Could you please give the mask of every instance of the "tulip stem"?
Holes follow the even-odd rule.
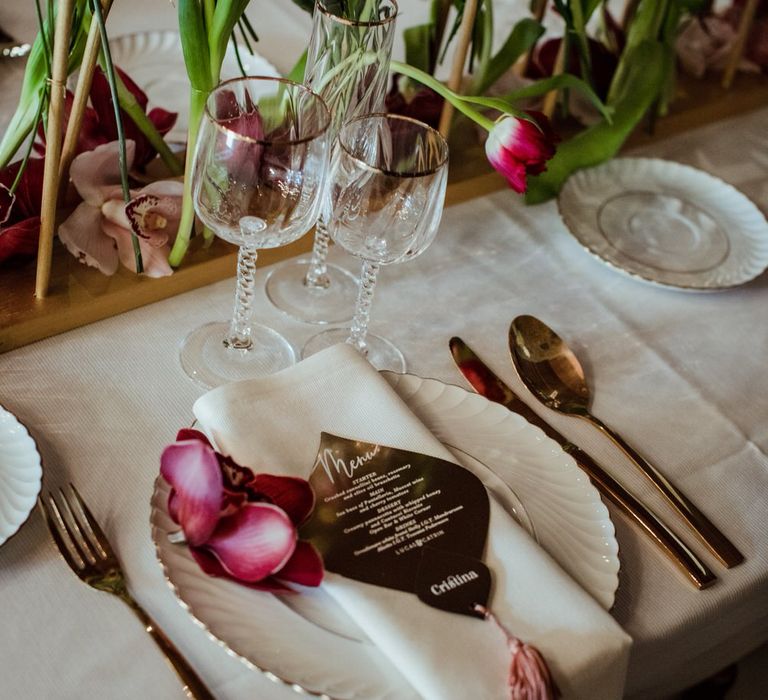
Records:
[[[168,259],[171,266],[176,267],[180,264],[188,248],[195,217],[194,205],[192,195],[192,185],[194,150],[197,140],[201,118],[203,113],[207,96],[206,92],[193,88],[190,92],[190,103],[186,161],[184,177],[184,187],[181,216],[177,235],[172,249]]]
[[[404,75],[425,85],[444,98],[459,111],[488,131],[492,130],[495,122],[478,111],[469,106],[462,98],[439,81],[426,73],[407,64],[397,61],[390,61],[390,70]]]
[[[126,204],[130,202],[131,196],[128,178],[128,171],[125,135],[118,95],[117,81],[111,54],[100,0],[91,0],[91,6],[94,19],[98,24],[101,37],[101,49],[105,70],[107,76],[114,109],[119,146],[119,159],[122,193]],[[136,274],[143,273],[143,264],[141,251],[138,238],[132,229],[131,238],[135,260]]]
[[[124,84],[119,74],[115,74],[116,84],[119,103],[122,108],[158,153],[169,170],[171,175],[175,177],[183,174],[183,167],[180,161],[173,152],[139,103],[136,98]]]

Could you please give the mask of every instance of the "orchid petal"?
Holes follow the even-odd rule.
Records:
[[[40,216],[35,216],[6,227],[0,232],[0,263],[13,258],[33,257],[37,253],[40,224]]]
[[[175,443],[165,448],[161,457],[161,474],[174,489],[178,502],[177,517],[189,544],[198,545],[205,543],[217,527],[223,489],[221,474],[214,450],[196,439]]]
[[[83,202],[74,211],[59,227],[58,232],[59,239],[74,256],[81,262],[91,267],[95,267],[105,275],[112,275],[116,272],[118,265],[118,255],[115,242],[105,235],[102,226],[102,219],[99,209]]]
[[[0,226],[6,223],[10,217],[12,209],[15,203],[16,199],[15,195],[11,192],[9,188],[2,184],[0,184]]]
[[[45,162],[43,158],[30,158],[22,175],[15,193],[17,199],[14,209],[14,218],[21,220],[31,217],[40,215],[41,209]]]
[[[124,208],[124,213],[134,233],[138,236],[145,239],[156,247],[164,245],[175,238],[181,217],[181,209],[183,193],[183,184],[177,181],[167,180],[152,183],[139,191]]]
[[[238,582],[240,584],[257,590],[274,593],[294,593],[296,592],[271,576],[257,582],[245,582],[237,579],[227,572],[216,557],[211,553],[200,547],[190,547],[189,550],[191,554],[204,573],[214,577],[223,578]]]
[[[321,556],[312,544],[306,541],[298,541],[294,553],[282,569],[275,574],[276,578],[306,586],[318,587],[323,580],[324,570]]]
[[[181,428],[176,435],[176,442],[187,440],[199,440],[210,447],[213,447],[206,435],[200,431],[190,428]]]
[[[174,272],[167,260],[170,250],[169,246],[156,247],[149,244],[141,238],[139,242],[143,264],[143,274],[153,279],[170,275]],[[131,231],[105,218],[101,222],[104,232],[116,242],[120,262],[129,270],[136,272],[135,258],[133,248]]]
[[[233,515],[220,520],[214,532],[205,543],[206,548],[214,554],[228,573],[240,580],[252,582],[259,581],[279,571],[291,557],[296,547],[296,531],[287,515],[279,507],[266,503],[247,503]]]
[[[161,135],[165,135],[172,129],[176,122],[178,117],[178,113],[168,111],[162,108],[156,107],[151,110],[148,114],[150,120]]]
[[[119,160],[119,143],[115,141],[99,146],[95,150],[82,153],[73,160],[70,170],[70,176],[75,187],[84,201],[93,206],[99,207],[107,200],[107,193],[111,192],[121,183]],[[127,167],[130,168],[133,162],[135,151],[135,143],[131,141],[126,141],[126,149]]]
[[[250,485],[255,478],[253,471],[248,467],[244,467],[235,462],[231,457],[219,455],[219,462],[224,476],[225,490],[237,493],[244,493],[250,495],[252,500],[259,500],[258,495],[250,489]]]
[[[272,475],[268,474],[257,474],[248,486],[253,490],[268,497],[270,501],[283,510],[291,520],[294,525],[298,526],[308,517],[314,507],[314,493],[306,480],[298,478]]]

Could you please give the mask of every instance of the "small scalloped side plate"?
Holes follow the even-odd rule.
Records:
[[[41,488],[42,472],[41,458],[36,445],[26,428],[12,413],[0,406],[0,545],[10,538],[26,521],[35,503]]]
[[[567,179],[558,198],[558,207],[564,223],[579,243],[600,260],[634,278],[664,286],[693,291],[714,291],[744,284],[761,274],[768,266],[768,222],[758,207],[739,190],[716,177],[693,167],[676,162],[650,158],[615,158],[595,167],[577,171]]]
[[[168,534],[178,528],[167,514],[168,484],[158,476],[151,502],[152,539],[167,581],[182,605],[214,641],[249,667],[263,672],[269,680],[283,683],[304,694],[338,698],[365,698],[369,700],[415,700],[416,694],[404,678],[375,648],[323,588],[303,590],[289,605],[274,596],[204,574],[191,557],[188,548],[170,544]],[[538,543],[607,610],[612,605],[618,582],[618,546],[609,513],[588,478],[558,445],[518,415],[460,387],[416,376],[381,373],[420,420],[461,460],[461,451],[471,455],[496,473],[519,496],[532,523]]]

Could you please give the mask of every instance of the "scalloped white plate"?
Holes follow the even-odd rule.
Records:
[[[35,443],[27,430],[12,413],[0,406],[0,546],[13,535],[25,522],[34,506],[41,487],[42,472],[41,459]]]
[[[110,40],[113,62],[128,73],[131,77],[148,95],[150,108],[158,106],[179,113],[177,121],[167,138],[171,141],[185,142],[188,122],[189,84],[178,32],[168,30],[143,32],[121,36]],[[280,77],[279,73],[273,65],[258,53],[251,55],[246,48],[240,47],[240,56],[247,74]],[[227,52],[223,61],[221,75],[222,80],[241,76],[232,45],[228,42]]]
[[[382,657],[338,605],[321,589],[305,589],[302,594],[291,598],[267,595],[225,580],[208,577],[198,567],[186,548],[170,544],[167,535],[178,528],[167,514],[168,485],[158,477],[152,500],[152,537],[167,580],[182,604],[207,633],[230,653],[275,681],[286,683],[301,692],[340,698],[364,698],[374,700],[404,700],[416,697],[413,690],[392,665]],[[607,509],[585,475],[560,447],[518,415],[462,388],[431,379],[385,372],[381,373],[424,424],[461,460],[463,451],[491,469],[520,499],[542,547],[607,609],[612,605],[618,582],[618,546]]]
[[[647,158],[615,158],[598,166],[578,171],[567,180],[558,198],[560,215],[571,233],[589,252],[618,270],[641,280],[675,288],[698,291],[723,289],[746,283],[761,274],[768,266],[768,222],[756,205],[736,188],[705,172],[676,162]]]

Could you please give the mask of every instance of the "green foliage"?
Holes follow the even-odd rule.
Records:
[[[482,94],[490,87],[524,54],[534,45],[544,32],[543,26],[531,18],[524,18],[515,25],[504,43],[497,53],[491,58],[485,69],[480,81],[475,84],[474,91],[478,94]]]
[[[581,92],[601,114],[608,124],[612,123],[612,109],[605,105],[594,91],[586,82],[571,74],[561,74],[540,80],[526,87],[514,91],[498,99],[504,102],[516,102],[542,96],[554,90],[572,89]],[[470,102],[481,104],[480,99],[492,99],[490,98],[465,98]]]
[[[187,138],[187,151],[181,216],[178,233],[169,257],[169,263],[174,266],[180,265],[188,247],[194,222],[194,210],[191,187],[193,154],[197,139],[200,123],[208,93],[218,84],[227,45],[235,26],[240,20],[250,0],[181,0],[177,0],[179,26],[185,63],[190,82],[189,123]]]
[[[405,59],[407,63],[423,71],[430,72],[431,66],[431,60],[430,49],[434,32],[434,26],[431,24],[423,24],[407,28],[403,33],[405,45]]]
[[[607,104],[612,114],[612,122],[603,121],[587,129],[559,146],[556,155],[547,164],[547,171],[529,180],[529,186],[525,201],[532,204],[539,203],[556,196],[567,177],[575,170],[596,165],[614,156],[657,98],[660,86],[669,69],[672,58],[660,41],[649,39],[635,45],[633,60],[628,66],[622,84],[617,88],[614,98]]]
[[[47,94],[47,81],[52,49],[45,35],[52,36],[55,23],[56,7],[53,14],[44,20],[42,30],[37,36],[28,55],[21,92],[16,110],[0,142],[0,168],[5,167],[12,159],[24,141],[37,126],[37,115],[42,113]],[[91,18],[87,0],[75,0],[73,23],[71,35],[68,68],[69,74],[78,68],[81,62]]]

